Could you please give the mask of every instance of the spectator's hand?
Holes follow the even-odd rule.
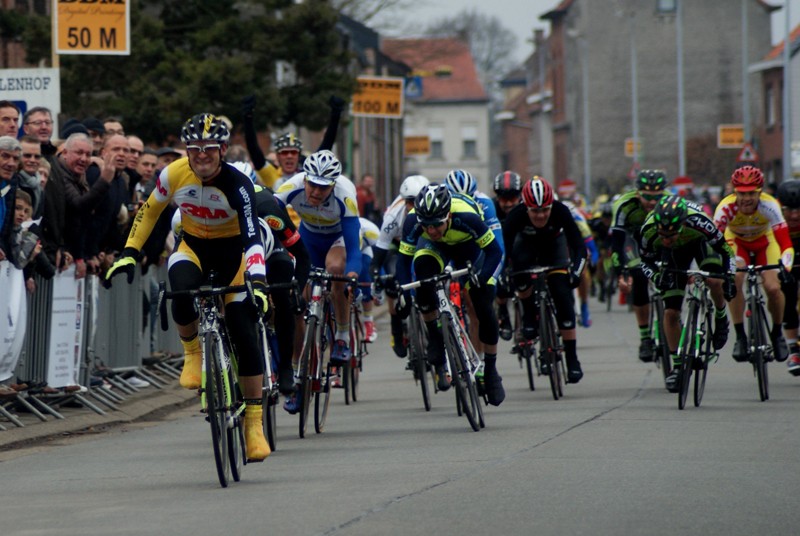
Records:
[[[88,273],[96,275],[100,273],[100,261],[96,256],[86,260],[87,268]]]
[[[109,152],[102,157],[102,164],[100,165],[101,173],[100,175],[102,179],[109,183],[112,181],[116,173],[116,167],[114,163],[115,155]]]
[[[723,283],[723,294],[726,301],[730,301],[735,298],[738,292],[735,281],[735,277],[729,274],[725,279]]]
[[[347,103],[344,99],[335,95],[331,95],[328,102],[329,105],[332,110],[341,112],[345,107]]]
[[[35,292],[36,288],[36,284],[34,278],[31,277],[26,280],[26,289],[29,294],[33,294]]]
[[[56,256],[56,265],[59,271],[62,272],[70,267],[74,261],[73,257],[68,251],[64,250],[58,250]]]
[[[241,111],[243,118],[252,118],[254,114],[256,99],[255,95],[248,95],[243,98],[241,102]]]
[[[81,279],[85,277],[87,273],[87,265],[83,259],[78,259],[76,262],[75,279]]]
[[[111,281],[114,276],[123,273],[127,273],[127,278],[129,285],[133,282],[135,266],[136,266],[136,259],[132,256],[122,256],[117,260],[115,261],[107,271],[104,279],[106,288],[111,288]]]
[[[32,261],[42,250],[43,245],[42,247],[41,241],[37,241],[37,242],[34,248],[31,253],[30,258],[29,256],[29,261]]]

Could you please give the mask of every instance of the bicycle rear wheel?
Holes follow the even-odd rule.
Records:
[[[701,339],[701,349],[700,356],[695,359],[694,403],[695,407],[699,407],[703,398],[708,368],[708,364],[714,355],[712,335],[712,320],[710,312],[707,311],[703,323],[703,339]]]
[[[331,382],[332,375],[331,366],[329,365],[321,371],[318,381],[319,388],[315,393],[315,430],[318,434],[323,432],[328,412],[330,402]],[[318,365],[321,367],[321,363]]]
[[[213,335],[205,335],[203,342],[203,348],[205,359],[205,381],[204,390],[207,418],[210,424],[213,450],[218,478],[222,487],[227,487],[230,477],[230,464],[228,458],[228,448],[225,413],[225,398],[222,373],[220,369],[221,359],[221,341]]]
[[[300,396],[301,407],[299,413],[299,437],[304,438],[306,433],[313,387],[313,378],[316,373],[316,368],[318,360],[317,356],[319,351],[318,340],[319,342],[318,325],[318,319],[314,317],[310,317],[307,322],[300,364],[300,376],[301,380],[299,398]]]
[[[522,359],[524,359],[529,388],[533,392],[535,389],[534,377],[537,371],[535,365],[535,346],[531,343],[527,343],[520,346],[520,354]]]
[[[414,374],[415,380],[419,385],[422,393],[423,405],[426,411],[430,411],[431,407],[431,399],[430,388],[428,382],[428,367],[425,350],[427,337],[426,336],[424,325],[420,322],[416,311],[412,311],[410,319],[411,327],[409,335],[409,341],[410,363]]]
[[[232,368],[227,369],[227,384],[225,392],[234,394],[227,397],[227,407],[231,409],[225,411],[226,421],[231,418],[232,422],[226,430],[229,454],[229,459],[231,470],[231,475],[234,481],[238,482],[241,478],[243,464],[246,463],[246,455],[244,433],[244,404],[243,397],[240,392],[240,387],[236,381]]]
[[[475,432],[479,431],[481,426],[477,416],[477,406],[479,402],[475,386],[466,363],[466,353],[457,328],[450,323],[456,320],[448,317],[442,324],[446,352],[451,368],[451,381],[455,391],[457,407],[466,417],[470,425]]]

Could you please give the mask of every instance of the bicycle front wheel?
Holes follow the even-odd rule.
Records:
[[[413,310],[410,318],[411,328],[409,335],[409,347],[411,368],[414,374],[415,380],[419,385],[422,393],[423,405],[426,411],[431,411],[431,401],[430,388],[428,382],[428,367],[425,351],[427,337],[424,330],[424,325],[420,322],[416,311]]]
[[[695,375],[694,386],[694,403],[695,407],[699,407],[703,398],[709,361],[714,357],[712,324],[712,320],[710,312],[706,312],[703,324],[703,337],[701,341],[700,356],[694,360]]]
[[[225,392],[234,394],[226,397],[228,410],[225,413],[227,421],[231,421],[226,429],[229,455],[229,459],[231,470],[231,475],[234,481],[238,482],[241,478],[243,464],[246,463],[246,456],[244,432],[244,404],[243,397],[240,392],[240,387],[236,381],[235,375],[231,367],[226,372],[227,380]]]
[[[558,364],[558,343],[555,323],[551,312],[548,307],[543,306],[540,313],[540,358],[543,364],[547,366],[552,395],[554,400],[558,400],[562,393],[560,384],[561,380],[561,376]]]
[[[753,355],[753,365],[758,385],[760,400],[764,401],[769,400],[767,368],[767,346],[771,343],[767,335],[768,331],[766,316],[764,311],[760,304],[756,304],[751,310],[751,343],[755,348]]]
[[[313,378],[316,372],[319,348],[318,343],[319,339],[317,331],[318,319],[314,317],[310,317],[306,325],[306,330],[299,368],[301,381],[299,394],[301,406],[299,413],[299,437],[304,438],[306,433],[312,396],[313,384]]]
[[[205,381],[204,390],[207,418],[210,424],[213,450],[218,478],[222,487],[227,487],[230,477],[230,464],[228,458],[228,447],[225,402],[224,383],[221,367],[222,344],[219,338],[211,335],[205,335],[203,343],[203,349],[205,360]]]
[[[458,328],[453,325],[455,319],[449,318],[442,324],[446,350],[451,369],[452,379],[452,384],[455,389],[458,407],[465,416],[474,431],[480,431],[481,425],[478,416],[478,407],[479,401],[476,388],[467,363],[467,354]]]
[[[688,394],[695,354],[694,350],[697,343],[698,315],[697,307],[695,302],[690,302],[686,323],[682,332],[680,341],[681,343],[679,351],[681,362],[678,380],[679,384],[678,399],[678,406],[680,410],[684,409]]]
[[[321,371],[318,380],[319,388],[315,393],[315,430],[318,434],[323,432],[328,412],[330,402],[330,398],[332,371],[330,364]],[[318,366],[321,368],[322,364],[318,362]]]

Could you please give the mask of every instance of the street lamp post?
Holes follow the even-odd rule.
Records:
[[[590,126],[589,92],[588,53],[588,47],[585,37],[579,35],[578,42],[581,56],[582,84],[583,128],[583,135],[584,185],[585,195],[588,203],[592,198],[591,176],[591,149]]]
[[[679,175],[682,176],[686,175],[686,154],[684,112],[684,91],[683,68],[682,24],[683,18],[683,0],[677,0],[676,25],[677,72],[678,112],[678,142],[679,164]]]
[[[783,142],[783,182],[792,178],[791,159],[791,101],[790,97],[792,76],[790,63],[791,33],[790,0],[785,0],[785,30],[783,54],[783,83],[782,106]]]

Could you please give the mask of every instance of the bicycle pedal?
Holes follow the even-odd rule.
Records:
[[[255,459],[247,458],[246,461],[246,463],[260,463],[265,461],[265,459]]]

